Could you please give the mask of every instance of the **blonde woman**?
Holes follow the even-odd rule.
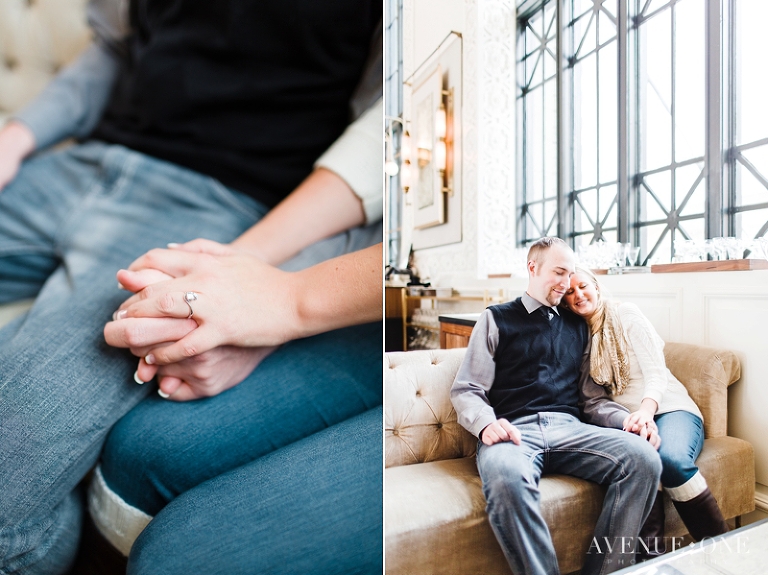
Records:
[[[635,304],[615,302],[603,297],[598,280],[589,270],[577,267],[563,301],[564,305],[587,321],[592,337],[590,372],[595,382],[607,388],[611,399],[627,408],[630,413],[623,422],[625,430],[636,431],[642,426],[657,427],[661,442],[659,453],[663,465],[661,483],[695,541],[727,532],[728,527],[714,498],[695,462],[703,446],[704,434],[702,415],[682,384],[666,367],[663,351],[664,343],[651,324]],[[640,535],[644,539],[638,549],[641,559],[663,553],[664,515],[660,491]]]

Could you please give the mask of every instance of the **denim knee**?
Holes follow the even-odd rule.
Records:
[[[633,474],[641,474],[642,476],[655,477],[655,481],[658,482],[662,472],[662,463],[658,452],[650,443],[642,439],[638,436],[630,436],[628,438],[625,456],[623,463],[628,473]]]
[[[481,457],[478,461],[482,481],[483,491],[490,511],[498,500],[506,506],[512,505],[517,506],[523,501],[532,497],[536,498],[538,487],[530,461],[520,456],[516,457],[505,457],[506,449],[496,449],[493,453],[486,447]]]
[[[678,487],[684,484],[695,475],[698,469],[693,460],[684,453],[680,452],[660,452],[663,467],[661,477],[661,482],[664,487]]]
[[[173,441],[172,437],[157,437],[157,430],[142,430],[139,419],[131,412],[122,418],[112,429],[109,434],[101,455],[101,469],[108,487],[130,505],[154,517],[177,493],[171,493],[163,478],[169,470],[169,441]]]

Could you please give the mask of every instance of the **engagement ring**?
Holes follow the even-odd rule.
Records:
[[[186,319],[189,319],[193,317],[194,313],[191,303],[192,301],[196,301],[198,299],[198,295],[194,291],[189,291],[184,294],[184,300],[187,304],[189,308],[189,314]]]

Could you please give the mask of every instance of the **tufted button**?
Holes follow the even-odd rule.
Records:
[[[436,358],[431,361],[432,365],[437,365],[439,363],[437,359]]]
[[[12,70],[18,66],[18,61],[10,56],[5,58],[5,66],[10,70]]]
[[[440,429],[444,426],[443,425],[441,422],[438,422],[436,425],[437,428]]]
[[[62,66],[60,63],[53,63],[50,68],[52,73],[55,74],[56,74],[61,70]]]
[[[394,364],[390,364],[389,367],[389,369],[395,369],[396,366]]]
[[[397,429],[393,429],[392,434],[396,436],[399,435],[399,431]]]
[[[420,390],[417,390],[415,394],[418,398],[419,396],[420,398],[421,394]]]

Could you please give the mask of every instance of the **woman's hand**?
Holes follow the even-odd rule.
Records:
[[[112,345],[135,348],[142,347],[155,348],[144,358],[149,365],[165,365],[183,360],[224,345],[247,347],[273,347],[294,338],[295,308],[291,291],[291,274],[279,270],[240,250],[205,240],[196,240],[170,250],[153,250],[136,260],[129,269],[118,272],[118,281],[127,289],[140,292],[124,302],[114,316],[118,321],[106,325],[105,338]],[[194,291],[198,298],[187,305],[183,294]],[[152,279],[169,278],[153,283],[147,279],[151,273]],[[188,320],[191,306],[195,315]],[[180,323],[164,321],[175,318]]]
[[[34,134],[23,124],[19,122],[11,121],[0,131],[0,191],[15,178],[23,159],[33,151],[35,146]]]
[[[141,358],[135,376],[137,382],[146,382],[157,376],[161,396],[177,401],[186,401],[215,395],[240,383],[267,356],[275,350],[277,346],[249,348],[229,346],[218,347],[178,362],[162,366],[148,364],[144,357],[157,353],[185,337],[199,327],[194,319],[162,317],[136,318],[124,318],[116,312],[113,320],[104,327],[105,338],[110,345],[130,349],[133,354]],[[136,271],[118,271],[118,279],[121,287],[133,292],[139,292],[153,284],[174,280],[173,276],[157,269],[146,268]],[[223,255],[235,255],[239,251],[228,246],[207,240],[195,240],[186,244],[174,246],[177,250],[193,253],[204,253]]]
[[[658,450],[661,442],[661,438],[658,434],[658,429],[654,419],[659,404],[655,400],[648,398],[644,398],[641,403],[640,408],[626,417],[623,422],[623,426],[624,430],[637,434],[646,439]]]
[[[624,430],[634,433],[638,433],[641,428],[645,427],[656,428],[654,421],[654,414],[642,408],[625,417],[623,424]]]
[[[646,427],[650,429],[656,429],[656,425],[654,419],[656,413],[658,409],[658,402],[646,396],[641,402],[638,410],[632,413],[624,419],[623,424],[624,430],[634,433],[639,433],[642,428]]]

